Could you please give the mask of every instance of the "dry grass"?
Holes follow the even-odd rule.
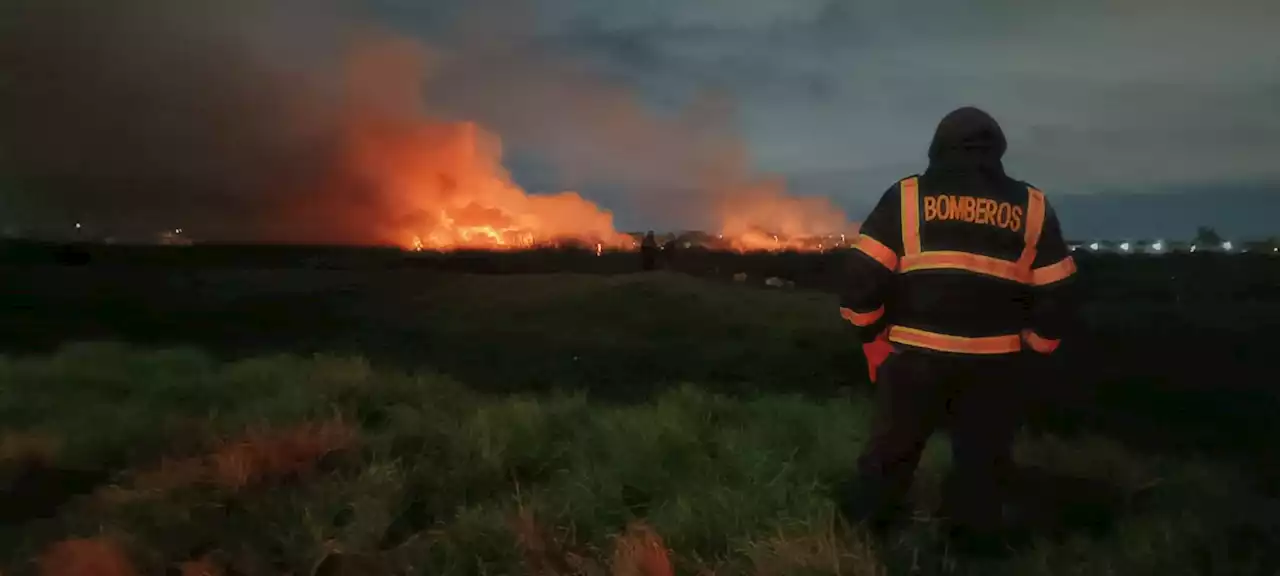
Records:
[[[238,439],[219,443],[208,455],[181,459],[162,459],[156,467],[133,474],[129,487],[111,486],[99,492],[99,498],[111,505],[162,496],[171,491],[197,485],[210,485],[232,490],[238,490],[270,481],[306,475],[315,469],[320,460],[328,455],[353,448],[358,439],[358,431],[338,419],[316,423],[307,423],[287,428],[251,430]]]
[[[45,434],[29,432],[8,431],[0,434],[0,463],[15,462],[49,465],[53,464],[61,450],[61,439]]]
[[[46,576],[135,576],[138,572],[121,547],[111,539],[99,537],[64,540],[54,544],[45,550],[38,560],[39,574]]]
[[[673,576],[674,573],[669,553],[660,535],[650,527],[640,522],[634,522],[629,525],[624,533],[616,539],[612,565],[613,576]]]
[[[140,473],[134,477],[133,485],[135,489],[146,491],[165,492],[196,484],[206,480],[208,476],[208,464],[204,458],[175,459],[164,458],[157,467]]]
[[[348,449],[354,445],[358,437],[355,429],[338,420],[319,423],[308,423],[281,430],[263,430],[251,431],[239,441],[226,443],[216,449],[211,458],[212,481],[221,487],[235,490],[270,480],[304,475],[313,470],[320,459],[332,453]]]
[[[434,374],[334,377],[333,360],[269,359],[225,368],[164,353],[135,353],[123,368],[101,361],[105,386],[126,382],[140,390],[117,406],[101,406],[101,393],[66,399],[84,388],[79,357],[26,361],[36,374],[20,388],[29,398],[0,403],[17,417],[22,406],[50,406],[47,420],[0,436],[9,455],[56,454],[59,464],[110,462],[116,497],[143,497],[127,506],[72,498],[36,530],[13,529],[2,534],[0,568],[10,573],[131,575],[132,569],[187,573],[292,574],[314,576],[420,571],[443,575],[652,576],[678,573],[710,576],[919,573],[1044,574],[1127,574],[1264,573],[1249,567],[1269,560],[1277,526],[1262,513],[1275,503],[1227,466],[1181,458],[1143,456],[1121,445],[1077,437],[1026,436],[1019,439],[1019,462],[1043,470],[1045,478],[1010,496],[1095,491],[1108,498],[1052,498],[1041,508],[1013,507],[1038,538],[1036,547],[1004,562],[977,563],[950,550],[938,523],[924,516],[875,546],[837,520],[843,482],[852,472],[870,408],[855,397],[814,400],[797,395],[718,396],[691,385],[627,406],[594,401],[583,395],[505,397],[472,394],[450,378]],[[930,450],[922,465],[917,504],[932,502],[945,467],[945,450]],[[191,390],[174,389],[191,363],[209,370]],[[66,390],[47,390],[55,366],[68,371]],[[121,547],[99,541],[54,543],[64,539],[110,534]],[[0,361],[0,380],[23,383],[21,372]],[[298,420],[304,414],[348,414],[346,421]],[[1111,498],[1112,489],[1123,496],[1139,488],[1142,498]],[[60,455],[55,441],[31,432],[44,432],[65,442]],[[626,523],[640,514],[648,525]]]
[[[604,572],[598,563],[584,555],[570,550],[563,535],[559,535],[539,523],[529,509],[521,507],[518,511],[508,522],[509,527],[515,535],[526,572],[531,576],[561,576],[576,575],[603,576]]]
[[[219,566],[211,560],[207,558],[202,558],[181,563],[178,568],[181,576],[222,576],[223,572]]]
[[[885,576],[888,572],[869,539],[860,532],[842,533],[832,520],[823,530],[803,535],[778,535],[760,542],[750,556],[757,576],[784,576],[799,573],[839,574],[857,576]]]
[[[509,526],[516,536],[527,575],[539,576],[674,576],[674,571],[668,550],[659,534],[643,522],[631,522],[623,533],[615,538],[613,554],[607,568],[603,563],[590,557],[589,551],[572,549],[567,534],[551,530],[537,522],[530,510],[522,508],[509,521]]]

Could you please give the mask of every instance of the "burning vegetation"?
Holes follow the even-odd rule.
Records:
[[[498,139],[471,123],[413,127],[389,138],[370,138],[362,135],[353,139],[353,160],[372,178],[380,179],[398,214],[385,239],[393,244],[417,250],[440,250],[475,249],[498,250],[525,249],[566,241],[619,248],[631,246],[631,238],[614,230],[612,215],[572,192],[549,195],[530,195],[513,183],[501,165]]]
[[[573,192],[530,194],[517,185],[502,164],[502,139],[473,121],[437,121],[425,107],[419,83],[389,80],[424,74],[429,59],[421,44],[381,38],[362,42],[348,60],[345,161],[349,169],[379,192],[388,213],[378,218],[386,223],[377,241],[415,250],[517,250],[572,244],[597,250],[630,250],[639,246],[634,237],[616,231],[612,214]],[[823,249],[805,240],[824,234],[840,234],[851,228],[843,215],[824,198],[797,198],[788,195],[780,182],[725,186],[713,218],[720,221],[719,237],[727,238],[726,248],[741,251]]]
[[[744,144],[734,133],[730,102],[668,116],[651,108],[629,87],[600,77],[558,55],[531,49],[519,26],[489,27],[463,36],[486,39],[483,50],[435,38],[431,44],[387,30],[335,2],[227,0],[200,12],[156,0],[123,0],[108,6],[75,0],[23,3],[11,36],[0,40],[0,53],[14,55],[14,88],[0,95],[0,108],[18,111],[13,129],[0,133],[0,147],[12,151],[15,174],[30,190],[19,210],[49,230],[69,230],[68,213],[91,219],[94,233],[117,238],[153,237],[156,229],[176,230],[166,241],[270,242],[397,246],[411,250],[517,250],[570,244],[597,251],[637,249],[635,238],[619,232],[612,212],[571,191],[525,191],[504,165],[504,143],[541,158],[576,189],[604,185],[622,191],[616,206],[658,221],[705,229],[737,250],[823,249],[802,239],[849,232],[844,216],[823,199],[791,197],[780,183],[764,182],[752,172]]]
[[[845,243],[847,238],[857,234],[857,226],[848,222],[844,214],[825,197],[799,197],[788,195],[782,182],[770,182],[727,195],[720,208],[721,228],[719,234],[730,249],[738,251],[820,251],[835,248]]]

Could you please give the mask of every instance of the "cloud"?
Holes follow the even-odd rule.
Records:
[[[1280,37],[1272,32],[1280,6],[1267,0],[1096,0],[1049,4],[988,0],[974,4],[930,0],[746,0],[619,2],[576,0],[303,1],[230,0],[193,7],[154,0],[16,0],[0,19],[0,121],[0,163],[21,177],[9,189],[40,189],[41,195],[6,193],[6,206],[38,218],[66,217],[73,208],[140,222],[167,219],[218,221],[228,234],[271,229],[281,213],[377,212],[380,199],[355,182],[315,199],[316,183],[330,183],[345,86],[335,79],[353,35],[365,26],[392,27],[431,46],[426,91],[433,115],[477,121],[501,134],[515,168],[545,191],[573,188],[615,210],[626,225],[695,225],[716,197],[706,189],[755,188],[757,175],[780,174],[799,192],[829,196],[859,214],[897,177],[923,169],[927,144],[937,120],[954,107],[972,104],[988,109],[1001,121],[1010,140],[1009,170],[1055,194],[1163,191],[1192,185],[1204,190],[1240,182],[1280,182],[1280,58]],[[419,75],[403,75],[392,93],[414,95]]]
[[[620,11],[601,3],[571,3],[576,11],[558,20],[560,28],[548,32],[575,51],[596,54],[597,64],[641,86],[690,87],[708,83],[733,94],[751,153],[763,168],[786,174],[849,172],[879,174],[878,168],[913,163],[922,169],[925,149],[935,123],[950,109],[971,103],[989,109],[1005,126],[1011,141],[1010,170],[1051,190],[1094,192],[1110,189],[1159,190],[1185,183],[1280,179],[1280,109],[1273,105],[1280,90],[1280,37],[1269,31],[1280,18],[1280,5],[1262,0],[1216,3],[1203,0],[1088,2],[1045,5],[993,1],[963,4],[924,0],[854,2],[832,1],[823,5],[772,3],[768,9],[747,1],[740,10],[692,11],[660,3]],[[882,190],[887,182],[859,181],[844,189],[810,190],[859,201]]]

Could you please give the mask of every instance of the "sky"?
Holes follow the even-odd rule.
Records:
[[[361,2],[277,0],[270,11],[234,0],[225,8],[155,11],[156,0],[119,0],[134,7],[101,19],[88,17],[87,0],[48,0],[65,9],[61,18],[29,16],[25,28],[46,32],[0,42],[0,54],[22,60],[35,42],[43,49],[28,61],[55,61],[64,74],[30,76],[29,87],[57,77],[62,88],[92,77],[98,86],[129,76],[139,90],[82,90],[47,120],[39,114],[49,90],[0,85],[0,105],[29,127],[0,137],[0,166],[31,166],[15,135],[49,134],[48,121],[61,126],[57,150],[66,150],[82,113],[93,123],[146,133],[147,125],[253,144],[185,155],[169,182],[224,170],[202,159],[236,156],[236,167],[255,165],[278,148],[248,124],[276,122],[281,110],[242,86],[284,93],[321,75],[337,38],[353,27],[385,30],[427,48],[424,99],[432,115],[475,121],[502,137],[504,162],[521,185],[533,191],[573,190],[613,211],[620,229],[697,225],[681,208],[698,194],[691,171],[733,164],[736,172],[784,179],[791,193],[826,197],[857,221],[892,182],[925,169],[927,144],[940,117],[954,108],[973,104],[995,115],[1008,137],[1007,171],[1047,191],[1070,237],[1188,237],[1202,223],[1234,237],[1280,234],[1273,215],[1280,214],[1280,34],[1280,4],[1266,0],[1083,0],[1072,2],[905,0],[609,0],[369,0]],[[216,191],[177,193],[160,203],[141,192],[100,190],[100,206],[140,206],[144,196],[152,212],[218,204],[250,220],[260,200],[239,180]],[[25,180],[0,195],[0,209],[47,216],[76,196],[46,193],[34,201]],[[218,125],[119,120],[123,113],[85,112],[116,106],[139,119],[159,108],[172,115],[215,109]],[[102,47],[121,59],[145,52],[154,69],[112,75]],[[131,183],[112,160],[100,179]],[[154,54],[165,42],[182,46],[167,63]],[[195,40],[156,29],[197,31]],[[224,126],[233,111],[242,128]],[[159,83],[168,95],[149,98]],[[171,150],[147,150],[159,159]],[[80,38],[51,49],[53,41]]]
[[[924,169],[927,144],[938,120],[949,110],[968,104],[986,109],[1001,122],[1011,145],[1005,164],[1012,175],[1042,187],[1059,206],[1068,229],[1084,235],[1183,234],[1198,221],[1243,234],[1280,233],[1266,213],[1280,208],[1280,39],[1280,4],[1263,0],[1123,0],[1040,3],[1008,1],[951,2],[944,0],[733,0],[618,2],[587,0],[537,0],[538,42],[588,63],[595,72],[627,83],[657,105],[679,101],[707,88],[733,94],[738,128],[760,170],[784,175],[796,192],[831,196],[857,219],[895,179]],[[417,18],[430,19],[407,2],[384,4],[410,30]],[[1223,207],[1200,196],[1223,196]]]

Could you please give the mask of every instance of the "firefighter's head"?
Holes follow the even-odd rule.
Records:
[[[995,119],[985,112],[975,107],[964,107],[951,112],[942,119],[937,128],[929,149],[930,164],[958,167],[970,166],[975,167],[998,168],[1002,157],[1006,151],[1007,143],[1003,132]]]

